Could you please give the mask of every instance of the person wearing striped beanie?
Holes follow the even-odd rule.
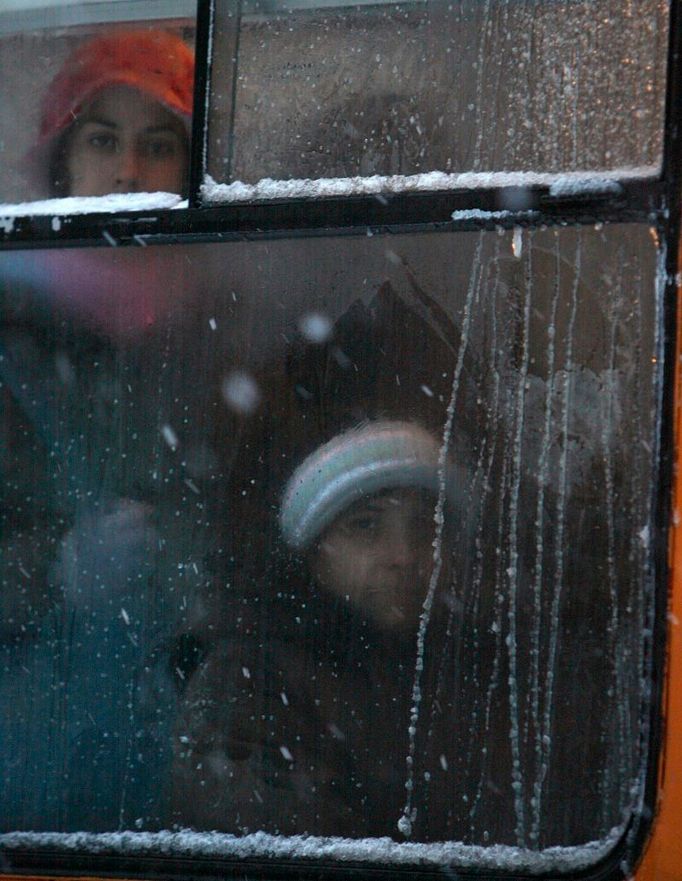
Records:
[[[342,432],[310,454],[293,473],[285,488],[279,514],[282,536],[287,546],[306,560],[313,580],[324,591],[344,599],[381,629],[414,631],[427,591],[434,560],[434,544],[445,504],[456,500],[457,476],[453,464],[446,464],[439,440],[418,423],[398,420],[374,420]]]

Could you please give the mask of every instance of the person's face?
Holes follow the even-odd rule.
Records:
[[[398,489],[363,499],[343,512],[324,533],[311,557],[312,574],[321,586],[337,596],[345,597],[382,628],[393,630],[414,629],[425,597],[433,562],[434,498],[419,489]]]
[[[68,194],[72,196],[98,196],[112,193],[157,192],[183,193],[187,166],[187,141],[183,123],[151,97],[126,86],[111,86],[99,93],[79,115],[66,150],[66,169],[69,183]]]

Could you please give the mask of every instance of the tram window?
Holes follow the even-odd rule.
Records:
[[[228,4],[217,4],[209,124],[208,181],[203,194],[214,201],[302,194],[309,196],[349,192],[348,186],[319,188],[314,179],[477,172],[658,172],[661,160],[667,30],[667,5],[653,0],[626,7],[618,0],[560,3],[549,0],[530,2],[417,0],[403,3],[320,3],[248,0],[237,10]],[[272,186],[272,180],[309,180],[298,189]],[[433,175],[418,185],[423,189],[445,186]],[[212,182],[234,184],[231,189],[214,188]],[[240,185],[262,183],[256,192]],[[379,190],[399,183],[384,181]]]
[[[176,204],[187,197],[194,70],[194,7],[192,3],[155,4],[156,16],[150,19],[148,3],[122,2],[43,4],[13,0],[0,11],[0,73],[3,83],[3,100],[0,109],[0,202],[21,204],[55,198],[118,196],[118,201],[93,203],[89,210],[123,210],[126,202],[121,193],[163,193],[175,195],[155,199],[161,207]],[[86,211],[88,203],[61,203],[66,210]],[[35,204],[25,209],[28,214],[41,208]]]
[[[41,833],[194,830],[177,836],[109,836],[105,847],[177,853],[296,857],[525,871],[583,869],[609,852],[640,807],[647,732],[649,584],[650,484],[654,480],[659,374],[657,248],[648,226],[624,226],[318,239],[2,255],[2,626],[0,681],[2,764],[2,839],[11,870],[13,848],[98,847],[98,838],[41,837]]]

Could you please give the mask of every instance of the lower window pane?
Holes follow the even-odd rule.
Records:
[[[494,853],[495,866],[539,866],[547,847],[562,845],[561,866],[581,866],[606,852],[640,805],[651,586],[648,580],[660,371],[655,240],[644,226],[496,232],[1,255],[2,559],[0,698],[2,841],[10,847],[42,842],[40,833],[197,830],[177,847],[210,847],[200,832],[269,833],[296,852],[283,836],[303,834],[358,839],[352,859],[484,863],[486,850],[472,857],[467,845],[510,846]],[[225,839],[223,853],[266,847],[261,838]]]

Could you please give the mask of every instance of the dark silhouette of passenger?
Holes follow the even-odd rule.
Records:
[[[235,554],[215,581],[210,607],[181,638],[194,649],[187,669],[174,742],[172,822],[204,830],[393,838],[397,840],[546,845],[589,840],[601,821],[599,788],[609,784],[603,746],[613,723],[601,712],[576,725],[576,708],[585,689],[603,707],[610,671],[595,651],[605,613],[587,576],[595,558],[555,547],[557,498],[550,485],[539,491],[536,474],[519,470],[517,500],[510,473],[511,423],[502,407],[493,432],[486,402],[487,367],[464,350],[453,322],[414,285],[414,298],[399,296],[386,284],[368,304],[357,301],[337,320],[328,339],[319,344],[298,337],[272,369],[271,396],[243,450],[231,490],[232,517],[226,528]],[[572,562],[558,619],[560,644],[548,684],[543,678],[552,646],[548,622],[554,601],[554,561],[561,552]],[[564,516],[591,519],[592,486],[580,486],[565,501]],[[537,500],[542,500],[544,570],[537,593]],[[536,645],[540,673],[536,709],[530,684]],[[571,813],[552,809],[560,793],[572,806]],[[553,740],[546,759],[537,742]],[[517,541],[510,549],[512,517]],[[567,780],[565,759],[574,766]]]
[[[279,511],[284,543],[256,593],[244,591],[227,613],[234,628],[209,653],[187,686],[179,725],[174,780],[177,819],[203,828],[358,836],[395,834],[404,801],[414,665],[414,644],[433,569],[440,443],[419,424],[386,420],[366,423],[335,437],[312,453],[292,475]],[[188,789],[203,798],[186,799]]]
[[[270,421],[262,428],[268,444],[252,443],[259,455],[242,465],[246,485],[256,479],[258,500],[270,517],[235,517],[264,525],[243,549],[241,568],[228,575],[230,585],[209,615],[214,627],[183,696],[175,743],[173,821],[202,829],[405,838],[398,826],[406,806],[406,782],[422,788],[423,762],[415,782],[409,763],[419,627],[429,632],[429,650],[442,643],[453,605],[453,533],[467,494],[467,464],[455,461],[442,444],[452,376],[451,326],[440,327],[435,303],[421,315],[385,286],[368,306],[357,301],[336,323],[331,338],[320,346],[300,338],[290,346],[285,365],[285,389],[278,385]],[[450,833],[444,801],[435,815],[420,815],[414,826],[415,837],[427,840]],[[426,690],[434,688],[430,669]]]
[[[201,579],[198,563],[191,579],[178,567],[177,553],[192,559],[185,542],[180,552],[170,509],[177,507],[178,488],[159,494],[150,476],[164,468],[158,450],[159,426],[148,416],[142,365],[151,368],[153,327],[138,319],[150,310],[140,308],[121,333],[116,321],[102,319],[108,304],[82,306],[94,289],[100,297],[104,273],[91,283],[77,256],[41,288],[31,279],[7,279],[0,298],[0,391],[2,407],[0,546],[3,568],[0,685],[3,703],[14,707],[0,725],[2,743],[3,829],[107,831],[131,825],[160,827],[175,689],[166,638],[178,627],[182,589]],[[52,197],[147,191],[185,192],[194,65],[192,51],[177,37],[162,31],[122,30],[86,41],[66,61],[44,96],[40,138],[25,161]],[[109,291],[110,317],[123,313],[115,286]],[[122,286],[126,279],[119,267],[116,281]],[[63,291],[68,279],[77,289]]]

